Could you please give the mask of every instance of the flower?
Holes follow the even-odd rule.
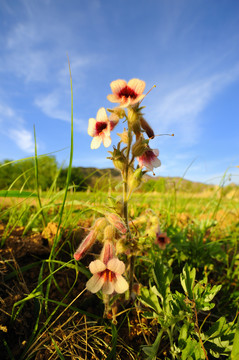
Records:
[[[171,242],[169,237],[168,237],[166,233],[161,233],[160,228],[157,233],[156,231],[156,237],[155,244],[158,245],[159,248],[163,250],[167,247],[165,246]]]
[[[145,151],[143,155],[142,155],[137,158],[139,163],[139,165],[141,168],[146,167],[149,171],[153,171],[153,168],[157,168],[157,167],[161,166],[161,162],[157,157],[159,154],[159,150],[157,149],[153,149],[147,148],[149,149]]]
[[[86,284],[86,288],[93,293],[95,293],[102,289],[102,292],[109,295],[114,292],[119,293],[124,293],[129,287],[127,282],[122,275],[125,270],[125,264],[116,257],[114,257],[114,250],[112,242],[106,241],[102,250],[101,258],[91,262],[89,266],[90,271],[93,275],[90,279]]]
[[[141,80],[137,79],[131,79],[128,83],[124,80],[119,79],[114,81],[110,84],[113,94],[109,94],[107,97],[108,100],[114,103],[119,103],[121,108],[122,107],[127,107],[136,104],[142,100],[145,96],[143,93],[145,86],[145,82]]]
[[[111,144],[110,132],[111,124],[107,116],[105,108],[103,108],[103,107],[98,110],[97,114],[96,119],[92,118],[89,119],[88,130],[88,134],[93,137],[93,139],[91,143],[91,149],[98,149],[102,141],[105,147],[109,147]]]

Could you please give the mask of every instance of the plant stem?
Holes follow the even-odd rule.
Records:
[[[132,132],[130,126],[128,128],[128,142],[126,156],[126,162],[124,171],[122,172],[123,182],[123,215],[125,223],[127,229],[126,240],[128,244],[131,239],[131,235],[129,225],[128,206],[129,194],[128,183],[128,179],[130,163],[129,157],[132,140]],[[133,286],[134,274],[134,257],[135,256],[130,253],[129,264],[129,296],[131,296]]]

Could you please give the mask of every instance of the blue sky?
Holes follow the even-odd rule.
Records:
[[[157,134],[174,133],[174,137],[157,137],[151,141],[151,147],[159,149],[162,166],[155,171],[156,175],[167,176],[182,176],[189,166],[185,177],[190,180],[217,183],[228,168],[234,182],[239,182],[239,153],[239,2],[235,0],[83,0],[1,0],[0,15],[0,160],[25,158],[34,154],[33,125],[36,127],[38,154],[54,153],[59,164],[68,163],[70,139],[70,84],[67,55],[70,59],[73,81],[74,103],[74,166],[112,167],[111,161],[106,159],[109,154],[102,144],[98,150],[90,150],[91,137],[87,135],[88,119],[95,116],[100,107],[113,107],[105,97],[111,93],[110,82],[117,79],[139,78],[146,82],[146,92],[156,83],[156,86],[144,100],[146,118]],[[114,145],[118,142],[117,132],[121,130],[121,126],[115,130],[112,139]]]

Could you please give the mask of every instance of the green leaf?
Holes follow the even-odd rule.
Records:
[[[194,268],[191,270],[187,263],[186,263],[181,274],[180,273],[180,278],[181,284],[186,294],[189,298],[189,299],[193,300],[193,291],[195,279],[196,273],[196,269]]]
[[[205,359],[205,355],[201,347],[200,343],[199,343],[194,339],[188,338],[187,340],[187,344],[185,348],[182,352],[182,356],[181,359],[184,360],[200,360]]]
[[[157,295],[151,290],[153,289],[142,288],[141,290],[141,294],[138,298],[143,304],[149,307],[154,310],[157,314],[160,314],[162,312],[162,308],[160,306]]]
[[[155,341],[152,345],[148,346],[145,346],[142,348],[145,354],[148,355],[146,359],[147,360],[156,360],[157,356],[157,354],[160,344],[163,333],[163,330],[161,329],[157,336]]]
[[[180,330],[180,333],[178,339],[178,345],[180,349],[184,349],[187,343],[186,340],[187,342],[188,332],[188,324],[184,323]]]
[[[231,357],[232,360],[236,360],[239,359],[239,317],[238,319],[236,329],[235,335],[234,337],[233,346],[232,350]]]
[[[167,269],[159,260],[157,260],[154,267],[153,274],[157,289],[160,295],[163,302],[167,302],[166,301],[170,292],[170,285],[173,278],[172,270],[171,268]]]
[[[225,317],[221,317],[212,325],[210,329],[206,331],[204,335],[205,335],[205,340],[214,338],[218,337],[222,335],[222,330],[226,322],[226,321]]]

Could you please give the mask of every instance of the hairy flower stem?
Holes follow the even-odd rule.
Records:
[[[128,206],[129,195],[128,182],[129,172],[130,162],[129,157],[132,140],[132,131],[129,125],[128,130],[128,140],[126,156],[126,160],[125,167],[122,173],[123,181],[123,215],[125,223],[127,229],[126,238],[126,243],[129,243],[131,236],[129,225]],[[129,296],[131,296],[133,286],[134,272],[134,255],[130,253],[129,266]]]
[[[108,315],[110,311],[110,307],[109,296],[108,294],[104,294],[103,297],[103,302],[105,306],[104,311],[103,317],[106,318],[107,318]]]

